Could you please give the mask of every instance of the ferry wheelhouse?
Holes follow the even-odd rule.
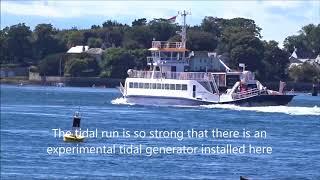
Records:
[[[151,56],[146,58],[150,71],[145,71],[128,69],[128,78],[126,78],[124,85],[120,84],[120,91],[127,102],[136,104],[151,105],[195,105],[218,104],[232,104],[252,106],[267,105],[285,105],[289,103],[294,96],[283,93],[283,86],[279,88],[279,91],[275,91],[269,90],[265,87],[257,80],[252,72],[248,71],[233,71],[227,68],[225,72],[187,72],[190,58],[188,55],[189,50],[186,47],[186,19],[187,12],[180,13],[183,18],[183,23],[182,30],[179,34],[181,35],[181,42],[157,41],[152,41],[152,46],[149,50],[151,51]]]

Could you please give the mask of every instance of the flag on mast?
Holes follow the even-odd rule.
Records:
[[[174,23],[176,21],[176,17],[178,16],[174,16],[172,17],[168,19],[167,19],[170,23]]]

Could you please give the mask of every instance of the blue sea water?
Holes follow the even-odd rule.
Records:
[[[73,88],[66,88],[26,86],[24,87],[1,85],[1,179],[110,179],[239,179],[240,175],[252,179],[320,179],[320,97],[313,97],[307,94],[299,94],[288,106],[268,107],[239,107],[231,105],[217,105],[194,107],[173,107],[139,106],[126,104],[124,99],[119,98],[121,94],[115,89]],[[72,121],[72,115],[79,107],[82,114],[81,126],[85,128],[107,130],[160,130],[179,130],[196,129],[200,130],[218,128],[224,130],[265,130],[267,134],[267,139],[212,139],[208,138],[196,139],[188,139],[180,141],[176,139],[161,139],[147,138],[143,139],[123,138],[94,138],[88,139],[79,146],[97,146],[117,144],[141,144],[153,146],[194,146],[224,144],[231,144],[235,145],[246,144],[272,147],[272,154],[243,154],[239,155],[229,154],[222,155],[197,153],[193,154],[162,154],[149,157],[145,155],[97,154],[86,154],[50,155],[46,152],[48,147],[69,146],[77,146],[76,143],[66,143],[60,138],[53,138],[52,128],[70,129]]]

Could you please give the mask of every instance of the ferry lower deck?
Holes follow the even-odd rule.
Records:
[[[137,101],[132,103],[138,103],[142,102],[148,104],[150,99],[150,103],[154,104],[155,99],[157,104],[167,104],[188,105],[208,104],[208,102],[213,103],[219,102],[219,94],[213,90],[209,82],[204,82],[193,80],[184,80],[162,79],[155,79],[133,78],[127,78],[125,84],[123,95],[131,101]]]

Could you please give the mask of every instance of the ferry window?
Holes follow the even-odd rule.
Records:
[[[182,90],[187,90],[187,85],[185,84],[182,85]]]
[[[150,84],[148,83],[144,83],[144,87],[145,89],[149,89]]]
[[[170,52],[172,53],[172,57],[175,57],[176,59],[177,55],[177,52]]]
[[[255,84],[249,84],[247,85],[248,89],[253,89],[257,88],[257,85]]]
[[[156,84],[154,83],[152,83],[152,89],[156,89]]]
[[[165,89],[169,90],[170,88],[169,89],[169,84],[165,84]]]
[[[133,88],[133,82],[130,82],[129,84],[129,88]]]
[[[134,82],[134,88],[138,88],[138,83],[136,82]]]
[[[170,90],[175,90],[175,84],[170,84]]]
[[[143,88],[144,83],[139,83],[139,88]]]
[[[181,84],[176,84],[176,90],[181,90]]]
[[[165,89],[165,84],[161,84],[161,89]]]
[[[161,84],[159,83],[157,83],[156,86],[157,89],[161,89]]]

